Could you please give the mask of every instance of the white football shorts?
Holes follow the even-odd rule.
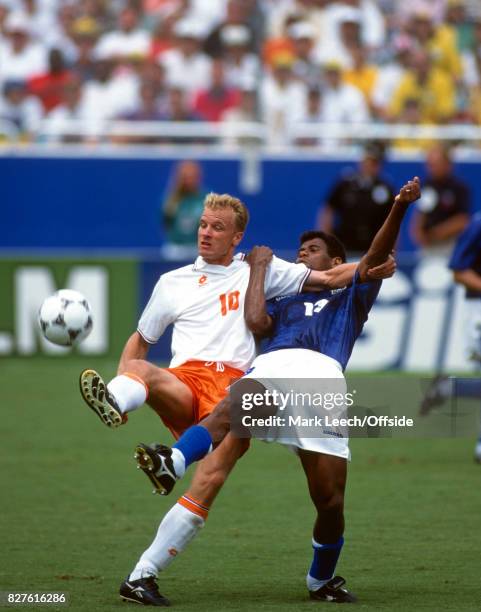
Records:
[[[311,398],[325,391],[338,394],[345,394],[347,388],[341,365],[335,360],[323,354],[307,349],[283,349],[258,356],[252,364],[251,368],[241,380],[248,378],[256,380],[271,392],[276,391],[284,396],[286,403],[285,408],[276,412],[290,425],[286,427],[276,426],[268,429],[265,435],[255,436],[267,442],[276,442],[289,447],[293,450],[299,449],[337,456],[348,460],[350,459],[349,440],[346,436],[346,431],[332,426],[323,426],[313,425],[306,430],[305,419],[314,422],[321,417],[326,415],[326,410],[312,405],[306,405],[299,400],[309,394]],[[337,416],[345,415],[345,405],[329,408],[328,414],[331,420]],[[301,416],[302,426],[295,426]],[[307,430],[309,435],[304,435]]]

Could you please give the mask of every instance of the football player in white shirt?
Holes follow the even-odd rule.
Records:
[[[204,418],[226,394],[226,387],[247,370],[255,355],[254,340],[244,321],[244,300],[249,278],[249,267],[242,256],[233,255],[242,238],[248,221],[248,210],[242,202],[228,195],[209,194],[206,199],[204,210],[200,220],[198,238],[199,256],[194,264],[173,271],[161,276],[139,323],[138,329],[128,340],[121,356],[117,376],[107,385],[94,370],[85,370],[80,377],[81,394],[88,405],[107,426],[116,427],[124,421],[126,415],[146,402],[153,408],[176,438],[186,429]],[[266,276],[265,291],[268,298],[310,289],[343,287],[351,281],[357,264],[345,264],[324,272],[311,271],[303,264],[290,264],[274,257]],[[166,566],[203,525],[207,511],[202,500],[194,500],[186,494],[163,520],[152,549],[169,551],[160,563]],[[143,573],[143,565],[149,554],[147,550],[133,573],[122,585],[121,594],[123,598],[151,605],[168,605],[159,593],[151,572]],[[174,325],[171,368],[159,368],[145,359],[150,345],[156,342],[170,322]],[[235,463],[228,455],[233,453],[238,457],[247,447],[247,441],[244,449],[224,443],[222,453],[216,453],[217,460]],[[165,539],[174,538],[174,546],[165,546]]]

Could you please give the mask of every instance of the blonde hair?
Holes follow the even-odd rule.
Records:
[[[229,208],[234,212],[235,218],[235,224],[238,231],[244,232],[249,220],[249,213],[247,208],[241,200],[228,194],[209,193],[206,197],[204,203],[204,207],[212,210],[225,209]]]

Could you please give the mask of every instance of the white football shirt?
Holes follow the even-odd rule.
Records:
[[[199,256],[193,264],[169,272],[161,276],[139,321],[138,331],[148,343],[156,343],[168,325],[173,324],[171,368],[190,360],[221,362],[244,371],[248,369],[255,356],[255,344],[253,336],[246,326],[244,318],[244,301],[249,279],[250,267],[244,260],[244,254],[235,255],[231,265],[225,266],[208,264]],[[266,274],[265,287],[266,300],[281,295],[299,293],[311,271],[303,264],[295,264],[273,257]]]

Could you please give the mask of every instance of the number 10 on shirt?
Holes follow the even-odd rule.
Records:
[[[239,298],[240,292],[236,290],[232,292],[221,294],[219,297],[221,305],[221,315],[226,316],[228,311],[233,311],[239,309]]]

